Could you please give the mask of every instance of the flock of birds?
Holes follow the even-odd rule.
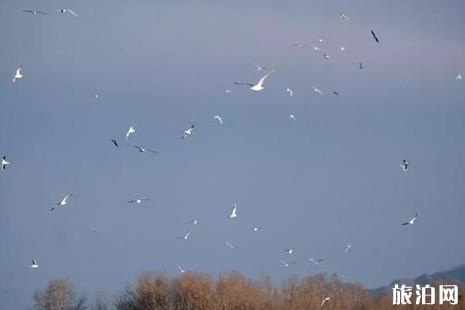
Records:
[[[251,91],[260,92],[265,89],[265,81],[277,70],[271,69],[259,79],[256,83],[242,82],[232,82],[237,86],[247,86]],[[130,139],[136,132],[135,127],[131,125],[128,129],[125,135],[126,145],[133,148],[142,153],[147,152],[156,154],[158,151],[142,146],[129,144]],[[51,207],[51,212],[68,206],[74,193],[69,193]],[[12,83],[16,83],[20,80],[24,78],[23,71],[23,67],[20,65],[13,76]],[[238,218],[238,206],[234,204],[227,217],[231,222]],[[193,124],[185,130],[180,138],[185,139],[192,135],[195,128],[195,124]],[[139,205],[150,200],[149,198],[138,198],[127,201],[127,204]],[[68,14],[77,17],[77,13],[70,9],[63,8],[57,10],[57,13],[64,14]],[[407,173],[410,163],[406,160],[402,160],[400,166],[402,173]],[[1,163],[2,172],[6,170],[10,163],[6,156],[3,156]],[[294,266],[295,262],[282,259],[280,262],[285,269]],[[34,10],[24,10],[21,12],[36,15],[47,15],[46,12]],[[316,265],[323,263],[326,259],[312,257],[307,260]],[[181,240],[188,241],[193,231],[191,228],[186,234],[175,238]],[[419,214],[418,213],[413,217],[400,225],[414,225]],[[370,32],[372,38],[376,43],[380,44],[380,39],[372,29]],[[290,257],[296,252],[296,249],[291,247],[283,251]],[[35,269],[40,268],[37,259],[33,258],[30,268]],[[212,118],[217,121],[219,125],[223,125],[223,116],[216,115]],[[259,232],[263,226],[254,226],[249,229],[255,233]],[[308,45],[300,43],[295,43],[290,45],[299,49]],[[115,139],[110,139],[111,143],[116,147],[120,147],[121,143]],[[348,254],[352,247],[352,244],[347,244],[344,250],[344,254]],[[313,87],[313,91],[322,96],[324,95],[323,91],[316,87]],[[321,303],[321,308],[332,298],[328,296],[323,299]],[[225,245],[232,249],[237,248],[234,244],[226,240]],[[294,95],[294,91],[289,87],[284,90],[292,97]],[[347,22],[350,18],[344,14],[341,14],[339,18]],[[265,71],[266,67],[255,65],[257,71]],[[198,218],[188,222],[189,223],[196,226],[199,222]],[[180,273],[187,272],[179,265],[176,266]],[[324,60],[330,60],[331,58],[328,54],[323,53]],[[321,49],[318,45],[312,45],[315,52]],[[335,89],[331,93],[336,96],[341,96]],[[319,44],[325,44],[327,40],[319,39]],[[289,118],[296,121],[296,117],[290,113]],[[362,62],[358,62],[360,70],[364,68]],[[461,81],[462,77],[459,73],[456,78]],[[340,45],[339,50],[344,51],[345,47]],[[91,231],[100,232],[95,227]],[[233,92],[227,89],[226,94]],[[94,97],[98,98],[97,93]]]

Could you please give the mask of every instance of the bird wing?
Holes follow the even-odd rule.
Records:
[[[255,85],[251,83],[237,82],[233,82],[233,84],[238,85],[246,85],[251,87]]]
[[[78,16],[75,12],[69,9],[66,9],[66,11],[70,13],[76,17]]]
[[[119,146],[116,140],[112,139],[111,141],[116,147],[120,147]]]
[[[379,41],[376,35],[372,29],[371,32],[371,33],[376,42],[379,43]]]
[[[265,80],[269,75],[275,71],[275,69],[272,70],[264,76],[258,81],[257,85],[262,86]]]
[[[67,203],[67,200],[74,194],[72,193],[68,194],[63,198],[63,199],[61,203],[64,204],[62,203]]]

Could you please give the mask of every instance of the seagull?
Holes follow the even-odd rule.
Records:
[[[313,87],[313,90],[318,93],[322,96],[323,96],[323,92],[319,89],[315,87]]]
[[[180,272],[181,273],[185,273],[186,272],[181,266],[177,265],[177,267]]]
[[[289,248],[291,249],[286,249],[285,252],[289,254],[293,254],[295,251],[295,249],[293,248]]]
[[[322,302],[320,307],[321,307],[326,303],[324,302],[330,301],[330,297],[325,297]]]
[[[362,70],[364,68],[362,62],[359,62],[359,68]]]
[[[67,205],[68,204],[68,200],[73,194],[74,193],[70,193],[68,194],[59,202],[54,205],[51,209],[51,211],[53,211],[58,207],[63,207]]]
[[[349,245],[346,245],[344,252],[346,255],[347,253],[351,248],[353,246],[351,244],[347,244]]]
[[[262,227],[260,226],[254,226],[256,227],[252,227],[252,231],[255,232],[259,232],[257,231],[261,230]]]
[[[257,92],[262,90],[264,89],[263,85],[265,80],[269,75],[275,71],[275,69],[272,70],[261,78],[255,85],[251,83],[244,83],[234,82],[235,85],[245,85],[250,86],[249,90],[257,91]]]
[[[187,240],[185,241],[187,241],[189,237],[192,232],[192,230],[189,231],[189,232],[182,237],[177,237],[177,239]]]
[[[78,16],[75,12],[69,9],[63,8],[62,9],[58,9],[57,12],[62,13],[64,14],[69,13],[76,17]]]
[[[345,47],[341,45],[339,47],[340,51],[345,51]]]
[[[32,263],[30,267],[33,269],[40,267],[39,266],[36,260],[34,259],[32,259]]]
[[[130,126],[126,134],[126,141],[128,141],[130,136],[137,131],[136,130],[133,126]]]
[[[326,60],[330,60],[330,56],[325,53],[324,52],[323,56]]]
[[[235,203],[233,207],[233,208],[229,216],[227,216],[231,219],[236,218],[237,216],[237,207]]]
[[[461,74],[458,74],[456,78],[458,80],[462,80],[462,78]]]
[[[284,267],[288,268],[289,266],[289,265],[286,261],[282,260],[281,259],[281,263],[282,263]]]
[[[32,15],[48,15],[45,12],[33,10],[22,10],[22,12],[34,14]]]
[[[402,164],[400,164],[400,168],[401,167],[403,172],[407,172],[409,163],[407,162],[409,161],[403,160],[402,159]]]
[[[196,124],[191,124],[193,125],[186,130],[184,132],[183,136],[181,138],[183,139],[192,134],[192,130],[194,129],[195,125]]]
[[[309,258],[308,260],[312,262],[316,265],[317,265],[324,261],[325,260],[320,258],[320,259]]]
[[[418,216],[418,212],[414,217],[407,222],[401,224],[405,226],[407,225],[411,225],[415,224],[415,222]]]
[[[265,67],[260,66],[256,64],[255,64],[256,69],[259,71],[265,70],[267,68]]]
[[[335,90],[334,90],[331,92],[335,95],[339,97],[340,96],[338,92]]]
[[[109,140],[116,146],[114,147],[119,147],[119,146],[118,142],[114,139]]]
[[[16,70],[16,72],[13,78],[12,77],[12,82],[15,83],[17,79],[18,80],[23,78],[22,69],[22,65],[20,65]]]
[[[139,198],[141,199],[136,199],[128,201],[127,204],[133,204],[131,203],[141,204],[143,202],[150,200],[149,198]]]
[[[134,145],[132,146],[137,149],[138,150],[140,150],[138,151],[142,153],[145,152],[151,152],[157,154],[155,153],[159,153],[157,151],[149,149],[144,148],[140,146]]]
[[[372,29],[371,32],[371,33],[374,39],[377,43],[380,43],[376,35]]]
[[[327,43],[326,42],[326,40],[321,38],[318,40],[318,41],[323,44]]]
[[[292,98],[293,95],[293,90],[289,88],[286,88],[286,93],[287,91]]]
[[[232,91],[230,89],[226,89],[225,92],[226,94],[230,94]]]
[[[349,19],[347,15],[343,14],[342,14],[338,17],[340,17],[340,19],[348,21]]]
[[[295,116],[292,114],[290,114],[289,117],[294,120],[296,120]]]
[[[221,124],[219,125],[223,125],[223,120],[221,116],[217,115],[213,116],[213,118],[217,120],[219,120],[217,121]]]
[[[234,249],[237,247],[235,245],[228,241],[227,242],[226,240],[225,245],[232,249]]]
[[[194,225],[197,225],[198,223],[198,219],[194,219],[194,220],[187,222],[192,224]]]
[[[319,51],[320,49],[318,46],[314,45],[313,46],[314,51]]]
[[[2,157],[1,166],[2,170],[5,170],[7,165],[11,164],[10,163],[10,162],[6,160],[6,156],[4,156]]]

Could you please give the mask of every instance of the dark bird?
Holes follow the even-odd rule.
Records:
[[[119,147],[119,145],[116,140],[112,139],[111,138],[111,142],[117,147]]]
[[[362,70],[364,68],[362,62],[359,62],[359,68]]]
[[[337,96],[339,97],[340,96],[338,92],[335,90],[334,89],[332,93]]]
[[[158,153],[158,152],[153,150],[144,148],[136,145],[133,145],[133,147],[137,149],[138,150],[140,151],[138,152],[142,152],[142,153],[147,151],[150,152],[154,153]]]
[[[373,37],[377,43],[380,43],[376,35],[372,29],[371,32],[371,33]]]
[[[48,15],[45,12],[33,10],[22,10],[22,12],[34,14],[32,15]]]

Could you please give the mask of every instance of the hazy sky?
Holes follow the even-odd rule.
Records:
[[[396,279],[447,269],[465,262],[464,232],[465,202],[465,82],[454,79],[459,72],[465,77],[464,1],[222,1],[86,0],[0,1],[0,156],[6,155],[12,164],[0,176],[0,309],[23,309],[32,304],[32,293],[56,277],[67,277],[91,297],[97,290],[112,295],[133,282],[141,271],[163,271],[176,276],[177,266],[214,275],[236,269],[252,279],[267,273],[279,286],[292,272],[302,276],[323,272],[344,274],[347,281],[357,281],[368,287],[377,287]],[[276,69],[259,94],[233,85],[232,81],[255,82],[264,73],[256,71],[254,64]],[[138,130],[129,142],[158,150],[159,154],[140,153],[129,147],[114,148],[109,139],[122,139],[130,124]],[[293,42],[317,43],[319,37],[327,40],[319,52],[289,47]],[[50,207],[69,192],[75,192],[69,207],[50,212]],[[189,219],[200,219],[188,242],[174,239],[190,231]],[[131,207],[125,202],[140,197],[152,198],[145,205]],[[11,78],[20,63],[25,77],[12,85]],[[226,219],[233,203],[237,203],[239,217],[233,221]],[[191,137],[183,140],[179,136],[193,123],[197,124]],[[62,6],[76,11],[80,17],[55,13]],[[46,17],[20,13],[23,9],[44,10]],[[399,224],[420,213],[416,225],[404,227]],[[410,160],[410,170],[403,174],[399,166],[402,159]],[[327,261],[316,267],[306,258],[319,256]],[[297,262],[291,270],[281,267],[280,259]],[[218,113],[224,117],[223,127],[211,118]],[[33,256],[41,266],[33,271],[29,268]],[[256,235],[248,229],[258,224],[264,228]],[[291,258],[283,250],[295,246],[296,252]],[[372,40],[370,30],[377,32],[381,45]],[[343,255],[346,243],[354,245],[349,255]],[[238,245],[233,250],[224,245],[225,240]],[[350,17],[349,22],[338,19],[341,12]],[[314,93],[312,86],[322,89],[324,97]],[[293,98],[284,91],[287,87],[294,89]],[[331,56],[331,61],[324,60],[322,51]],[[330,94],[333,89],[342,95],[338,98]],[[366,69],[357,69],[360,60]],[[94,235],[93,226],[102,232]],[[293,113],[298,121],[288,119]]]

